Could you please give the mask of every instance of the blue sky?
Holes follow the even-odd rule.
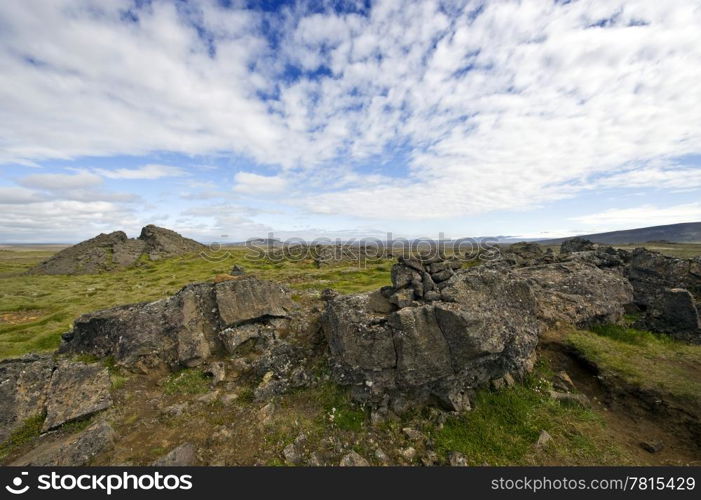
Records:
[[[17,0],[0,5],[0,242],[73,242],[120,228],[135,236],[143,224],[157,223],[203,241],[240,241],[250,237],[347,237],[392,235],[414,237],[506,235],[539,238],[701,220],[701,5],[686,0],[522,1],[255,2],[231,1]]]

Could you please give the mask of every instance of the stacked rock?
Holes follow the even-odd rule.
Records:
[[[439,256],[431,256],[421,255],[417,257],[399,257],[398,262],[392,267],[391,276],[393,287],[388,300],[399,308],[415,305],[415,301],[435,301],[441,298],[440,291],[457,270],[462,267],[462,262],[456,258],[446,258]]]

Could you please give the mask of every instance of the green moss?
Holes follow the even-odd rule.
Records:
[[[667,393],[672,396],[698,402],[701,401],[701,381],[698,376],[701,357],[701,346],[683,343],[666,336],[614,325],[607,325],[595,328],[593,332],[577,331],[568,334],[567,342],[584,357],[596,365],[603,374],[618,377],[630,384]]]
[[[169,376],[164,385],[164,393],[168,395],[179,394],[200,394],[208,392],[210,387],[210,380],[201,370],[191,369],[185,369]]]
[[[336,428],[346,431],[361,432],[363,429],[367,420],[367,414],[365,409],[354,403],[350,399],[348,391],[341,387],[331,383],[326,383],[314,389],[314,398],[317,400],[324,411],[323,418],[325,422]]]
[[[433,432],[437,450],[445,456],[452,451],[458,451],[466,455],[471,464],[511,465],[543,462],[542,457],[538,459],[538,453],[568,458],[566,462],[572,464],[603,463],[620,461],[620,454],[615,450],[610,450],[600,437],[603,432],[604,422],[591,410],[559,403],[547,395],[548,384],[542,377],[542,372],[529,378],[526,383],[494,392],[485,390],[480,391],[473,402],[474,409],[464,414],[449,418],[442,428]],[[543,429],[553,436],[553,442],[545,449],[537,451],[535,444]]]
[[[44,414],[38,414],[25,420],[21,426],[10,435],[10,437],[0,444],[0,460],[4,458],[18,448],[27,443],[39,437],[46,415]]]

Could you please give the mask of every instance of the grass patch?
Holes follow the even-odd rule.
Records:
[[[208,392],[210,388],[210,380],[201,370],[193,369],[185,369],[169,376],[164,385],[164,393],[168,395],[181,394],[200,394]]]
[[[21,446],[39,437],[46,415],[44,414],[38,414],[25,420],[22,425],[9,436],[0,446],[0,460],[4,459],[8,455]]]
[[[556,457],[567,458],[563,463],[576,464],[591,464],[618,463],[621,458],[619,453],[608,446],[601,437],[604,423],[592,410],[570,405],[564,405],[550,398],[547,394],[550,385],[541,378],[543,372],[530,376],[523,385],[518,385],[495,392],[483,390],[476,395],[473,410],[464,414],[449,418],[442,428],[433,432],[437,450],[445,456],[452,451],[458,451],[466,455],[471,464],[510,465],[545,463]],[[537,450],[535,446],[542,429],[553,435],[553,440],[544,450]]]
[[[616,325],[606,325],[594,328],[592,332],[576,331],[567,335],[567,342],[586,358],[597,366],[603,373],[619,377],[627,383],[648,389],[653,389],[680,398],[697,402],[701,401],[701,346],[691,345],[675,340],[670,337]]]
[[[367,419],[367,414],[365,409],[351,401],[347,390],[333,383],[327,383],[320,386],[314,390],[314,396],[318,401],[320,406],[324,411],[323,418],[333,426],[341,430],[356,432],[362,431]]]

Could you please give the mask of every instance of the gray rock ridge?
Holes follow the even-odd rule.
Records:
[[[638,328],[668,334],[677,339],[697,343],[701,342],[701,332],[699,314],[701,307],[701,258],[697,257],[689,259],[676,258],[643,248],[639,248],[629,251],[593,243],[583,238],[575,238],[562,242],[559,256],[553,256],[534,249],[535,244],[523,248],[513,245],[516,249],[507,251],[498,259],[487,263],[486,267],[529,269],[555,262],[565,265],[576,262],[595,266],[602,270],[618,274],[628,280],[633,289],[633,299],[628,310],[640,316],[634,325]],[[522,255],[526,248],[528,258],[514,259],[510,257],[514,252]],[[541,285],[548,281],[540,280]]]
[[[608,321],[618,321],[623,315],[625,306],[632,301],[632,288],[624,277],[583,262],[554,263],[524,268],[513,268],[483,266],[460,270],[456,262],[436,259],[429,263],[418,259],[401,259],[392,269],[393,288],[376,292],[346,296],[325,293],[326,304],[322,316],[322,327],[329,344],[334,378],[340,383],[353,386],[356,398],[376,405],[404,398],[434,402],[453,410],[469,407],[469,393],[475,388],[506,376],[520,378],[531,369],[539,334],[545,329],[563,323],[581,326]],[[450,270],[448,279],[436,280],[433,274]],[[435,295],[424,296],[433,282]]]
[[[143,257],[153,260],[199,252],[206,250],[205,246],[193,240],[186,238],[171,230],[151,225],[143,227],[139,237],[131,239],[122,231],[117,231],[107,234],[103,233],[95,237],[65,249],[28,271],[31,274],[93,274],[133,266]]]
[[[233,349],[237,336],[245,335],[246,325],[265,326],[276,320],[287,319],[295,307],[288,290],[277,284],[247,275],[216,283],[207,282],[188,285],[171,297],[154,302],[126,305],[84,315],[75,321],[72,330],[63,335],[63,341],[59,349],[61,353],[86,353],[102,358],[112,356],[120,365],[145,369],[165,366],[171,370],[179,366],[190,367],[200,365],[214,354]]]

